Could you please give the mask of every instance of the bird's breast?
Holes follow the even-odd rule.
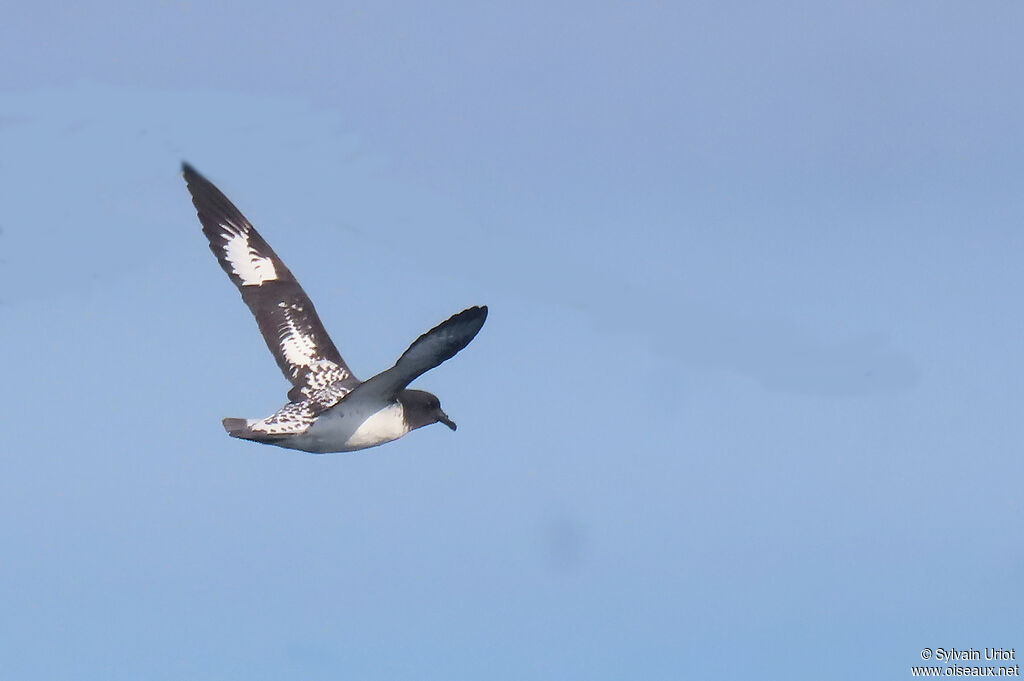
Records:
[[[308,433],[318,440],[329,442],[340,451],[351,451],[374,446],[397,439],[408,433],[409,429],[404,419],[404,412],[401,403],[375,404],[347,404],[345,399],[327,413],[321,416]]]

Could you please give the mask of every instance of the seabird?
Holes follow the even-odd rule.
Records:
[[[288,393],[289,402],[272,415],[262,419],[225,418],[222,425],[231,437],[314,453],[345,452],[369,448],[397,439],[414,429],[440,422],[454,431],[457,425],[442,411],[438,397],[428,392],[406,388],[414,379],[457,354],[477,335],[487,316],[487,306],[473,306],[447,319],[415,340],[392,367],[365,381],[358,381],[327,334],[311,302],[293,275],[241,212],[216,187],[185,162],[181,168],[209,246],[254,315],[265,342],[292,386]]]

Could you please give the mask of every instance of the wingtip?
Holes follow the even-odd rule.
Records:
[[[453,322],[475,324],[478,330],[484,323],[488,314],[488,309],[486,305],[474,306],[467,308],[460,312],[453,315],[448,321]]]
[[[480,306],[473,306],[453,316],[453,320],[457,320],[460,323],[465,324],[473,329],[470,340],[481,330],[486,320],[488,313],[488,309],[486,305]]]
[[[486,305],[479,306],[474,306],[461,313],[479,328],[483,325],[486,320],[488,313],[488,309]]]

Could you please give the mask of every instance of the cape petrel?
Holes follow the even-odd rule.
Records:
[[[241,212],[216,187],[185,162],[182,171],[210,248],[254,315],[267,345],[292,387],[288,393],[289,402],[272,415],[262,419],[225,418],[222,425],[231,437],[314,453],[347,452],[373,447],[399,438],[417,428],[440,422],[454,431],[457,425],[444,413],[436,396],[428,392],[406,388],[412,380],[456,355],[477,335],[487,316],[487,306],[473,306],[447,319],[415,340],[392,367],[365,381],[359,381],[339,354],[317,315],[314,306],[289,270]]]

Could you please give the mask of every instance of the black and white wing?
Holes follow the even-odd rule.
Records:
[[[315,419],[317,413],[312,409],[309,400],[300,402],[290,402],[272,415],[262,419],[225,418],[222,422],[225,429],[232,437],[266,442],[285,437],[302,434],[311,426]]]
[[[210,248],[254,315],[260,330],[279,367],[293,386],[287,395],[291,401],[300,401],[329,386],[346,393],[359,384],[327,334],[310,300],[289,270],[239,210],[212,184],[190,166],[183,163],[182,170]]]
[[[393,367],[359,384],[347,400],[358,394],[363,397],[370,396],[392,399],[416,378],[454,356],[469,344],[481,329],[487,318],[487,306],[474,306],[456,314],[419,337],[401,356]]]

